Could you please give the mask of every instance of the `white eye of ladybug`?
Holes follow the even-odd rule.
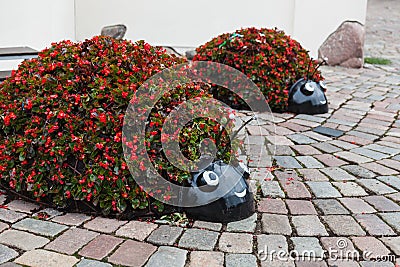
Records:
[[[217,186],[219,183],[219,177],[215,172],[211,171],[205,171],[203,174],[204,181],[210,186]]]
[[[314,91],[314,87],[310,84],[312,83],[306,83],[305,85],[305,89],[310,92],[313,92]]]
[[[327,87],[324,81],[320,81],[319,84],[320,85],[322,89],[326,89]]]

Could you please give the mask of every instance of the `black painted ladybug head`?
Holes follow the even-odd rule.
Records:
[[[296,113],[305,114],[319,114],[328,112],[328,102],[325,94],[326,88],[326,84],[322,81],[316,82],[308,78],[309,74],[307,72],[307,76],[298,80],[291,86],[289,90],[288,107],[288,111]],[[315,72],[322,64],[326,63],[327,59],[324,59],[317,67],[311,75],[312,78]]]

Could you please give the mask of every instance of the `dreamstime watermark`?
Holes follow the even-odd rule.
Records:
[[[222,197],[232,190],[239,181],[240,176],[234,175],[227,175],[219,181],[218,187],[213,192],[204,192],[195,188],[182,186],[167,180],[152,163],[146,149],[146,129],[151,111],[160,106],[160,101],[166,94],[171,93],[179,86],[191,83],[211,84],[215,86],[220,86],[239,96],[254,115],[258,112],[267,112],[273,118],[271,111],[261,91],[245,74],[229,66],[213,62],[196,61],[191,63],[179,65],[166,69],[150,78],[138,88],[125,113],[123,128],[123,136],[122,141],[125,160],[135,182],[147,193],[151,192],[153,197],[162,202],[181,207],[195,207],[208,204]],[[219,123],[221,127],[226,126],[227,111],[232,109],[224,103],[216,99],[204,96],[191,99],[187,99],[170,111],[162,126],[161,137],[162,146],[160,150],[170,163],[175,167],[187,172],[195,172],[201,170],[206,166],[216,160],[216,145],[207,138],[199,142],[199,147],[207,146],[207,151],[211,151],[211,157],[207,157],[207,161],[192,161],[185,157],[180,149],[179,134],[186,125],[198,118],[209,118]],[[237,137],[232,130],[229,134],[231,145]],[[168,201],[160,194],[153,194],[153,192],[168,192]],[[233,162],[235,155],[232,155],[228,163]],[[261,126],[257,119],[255,125]]]
[[[257,255],[260,261],[266,261],[270,262],[275,261],[285,262],[299,260],[303,261],[316,262],[324,260],[341,261],[358,261],[383,262],[387,262],[396,263],[396,255],[376,255],[371,252],[366,250],[361,252],[349,246],[348,240],[341,238],[337,240],[335,247],[329,247],[325,250],[309,250],[305,249],[301,250],[290,250],[290,251],[283,249],[270,249],[267,245],[262,249],[259,250]]]

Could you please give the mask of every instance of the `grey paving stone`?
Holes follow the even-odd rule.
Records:
[[[318,160],[311,156],[297,156],[296,159],[302,163],[306,168],[323,168],[324,166],[323,164],[318,161]]]
[[[366,149],[368,148],[361,147],[360,148],[356,148],[351,150],[351,152],[364,156],[370,158],[377,160],[382,160],[380,159],[388,158],[389,156],[389,155],[372,150]]]
[[[13,262],[7,262],[3,264],[0,264],[1,267],[20,267],[22,266]]]
[[[392,250],[395,254],[395,255],[400,256],[400,236],[396,236],[394,237],[385,237],[381,238],[381,241]]]
[[[382,165],[377,163],[378,162],[371,162],[363,164],[360,165],[380,175],[393,175],[398,174],[398,171],[395,170]],[[392,161],[395,163],[397,163],[397,161]],[[383,159],[382,161],[378,161],[380,162],[384,161]]]
[[[60,216],[55,217],[52,221],[57,223],[74,226],[78,226],[91,219],[91,217],[84,214],[76,213],[67,213],[67,214]]]
[[[31,219],[32,218],[27,218],[23,220],[18,222],[12,226],[14,228],[19,230],[26,231],[45,236],[49,237],[53,237],[66,230],[69,227],[62,225],[46,221]]]
[[[225,266],[234,267],[257,267],[257,260],[256,256],[249,254],[226,254],[225,259]]]
[[[311,194],[306,187],[304,183],[297,180],[293,180],[289,181],[281,180],[281,184],[288,198],[301,199],[309,199],[311,198]]]
[[[314,147],[310,145],[296,145],[292,147],[297,151],[298,155],[315,155],[322,154],[321,151],[320,151]]]
[[[327,215],[329,216],[324,216],[322,217],[323,219],[328,225],[334,234],[338,236],[363,236],[366,234],[362,228],[360,226],[351,216],[341,215]]]
[[[290,120],[290,123],[308,127],[316,127],[320,125],[320,123],[315,122],[308,120],[304,120],[296,118],[294,118]]]
[[[291,237],[291,241],[293,242],[295,251],[299,254],[299,255],[308,257],[308,253],[312,259],[321,258],[321,260],[324,256],[324,250],[319,243],[319,242],[318,238],[312,237]]]
[[[264,256],[266,258],[265,260],[262,258],[260,259],[261,263],[261,267],[295,267],[295,261],[287,257],[289,259],[284,258],[284,260],[272,259],[269,258]]]
[[[352,174],[358,178],[372,178],[376,177],[376,174],[369,170],[358,165],[347,165],[345,166],[341,166],[341,168],[347,171]]]
[[[388,154],[392,156],[396,155],[400,153],[400,149],[392,148],[390,147],[377,144],[373,143],[375,144],[372,144],[365,146],[365,148],[377,151],[383,153]]]
[[[376,179],[360,179],[356,181],[369,190],[375,193],[375,194],[382,195],[387,194],[394,193],[398,192],[396,190],[388,186]]]
[[[348,259],[328,259],[328,266],[333,267],[357,267],[361,266],[357,263],[357,261],[352,260]]]
[[[114,219],[99,217],[97,217],[92,220],[85,223],[84,227],[91,230],[104,233],[112,233],[122,226],[123,225],[127,223],[127,221],[121,221]]]
[[[378,257],[383,257],[389,255],[390,251],[387,248],[380,240],[375,237],[367,236],[363,237],[353,237],[351,238],[354,244],[364,255],[363,259],[375,259]]]
[[[400,202],[400,192],[398,193],[397,193],[386,195],[388,197],[396,202]]]
[[[0,264],[4,263],[11,260],[15,258],[19,255],[16,251],[6,246],[0,244]]]
[[[231,233],[226,232],[222,233],[218,244],[219,250],[224,252],[231,253],[252,253],[253,247],[253,236],[252,234],[242,233]]]
[[[289,252],[288,248],[288,244],[285,236],[281,235],[266,235],[262,234],[264,235],[258,235],[257,238],[257,250],[258,254],[260,257],[271,256],[276,256],[276,252],[282,251],[288,254]]]
[[[44,214],[48,216],[46,219],[47,220],[52,220],[54,217],[62,215],[63,213],[55,209],[51,208],[47,208],[40,210],[32,215],[35,218],[39,216],[39,214]]]
[[[294,168],[302,168],[302,167],[294,157],[288,156],[275,156],[273,157],[276,161],[277,165],[283,168],[287,168],[291,169]]]
[[[46,238],[28,233],[14,230],[10,229],[0,234],[0,243],[21,249],[26,251],[31,250],[42,247],[51,241]]]
[[[294,145],[294,143],[285,136],[275,135],[271,135],[273,136],[266,136],[267,143],[277,145]]]
[[[398,190],[400,190],[400,178],[396,176],[380,176],[376,178],[385,183],[385,184]]]
[[[373,207],[368,204],[363,200],[359,198],[340,198],[341,203],[347,207],[352,213],[359,214],[371,213],[375,213],[376,211]]]
[[[215,231],[220,231],[222,227],[222,224],[220,223],[207,222],[205,221],[196,220],[193,225],[193,227],[205,229]]]
[[[335,119],[331,118],[327,120],[329,121],[327,122],[339,124],[342,125],[344,125],[352,127],[356,126],[357,124],[358,123],[344,120]]]
[[[290,134],[292,135],[288,135],[287,137],[296,143],[300,145],[308,144],[312,144],[317,142],[313,139],[309,137],[302,134]]]
[[[5,223],[0,222],[0,233],[9,228],[9,225]]]
[[[170,246],[174,244],[183,231],[183,229],[179,227],[174,227],[167,225],[162,225],[157,229],[153,231],[147,239],[148,242],[159,245],[170,245]]]
[[[264,197],[270,197],[274,198],[277,197],[284,198],[285,196],[285,194],[277,181],[262,181],[261,184],[261,189]]]
[[[257,215],[255,212],[253,215],[245,219],[239,221],[231,222],[227,224],[227,231],[232,232],[254,232],[256,228]]]
[[[347,134],[348,134],[359,137],[364,139],[371,140],[372,140],[372,141],[377,139],[379,137],[375,135],[374,135],[361,132],[354,130],[347,132]]]
[[[332,179],[336,181],[349,181],[354,180],[357,178],[355,177],[339,167],[329,167],[321,170],[324,173]]]
[[[17,212],[10,210],[4,209],[0,209],[0,220],[3,221],[11,223],[14,223],[26,217],[27,215],[23,213]]]
[[[306,182],[308,186],[309,186],[311,190],[317,198],[332,198],[341,197],[341,195],[338,190],[334,188],[330,182]]]
[[[217,242],[218,236],[219,234],[216,232],[206,230],[196,229],[187,229],[182,236],[179,242],[179,247],[191,249],[204,250],[213,250],[214,247]]]
[[[22,200],[14,200],[7,204],[8,209],[15,211],[20,212],[31,214],[34,212],[32,211],[39,209],[39,206],[33,203],[24,201]]]
[[[363,198],[366,201],[376,209],[376,210],[386,212],[400,211],[400,206],[395,203],[391,200],[390,200],[383,196],[368,196]]]
[[[359,164],[363,163],[367,163],[373,161],[373,159],[369,158],[363,156],[352,152],[346,151],[342,151],[340,152],[334,153],[334,155],[347,161],[353,163]]]
[[[134,239],[141,241],[145,240],[150,234],[153,231],[158,227],[158,225],[153,223],[142,221],[130,221],[130,222],[126,224],[116,231],[116,235],[129,238]]]
[[[22,265],[35,266],[52,266],[67,267],[71,267],[75,265],[79,261],[76,257],[70,256],[65,255],[53,252],[40,249],[36,249],[38,250],[33,250],[25,252],[24,254],[15,260],[15,262]]]
[[[75,266],[78,267],[112,267],[112,265],[107,263],[102,262],[94,260],[93,260],[82,258],[82,260]]]
[[[351,144],[351,143],[339,140],[331,140],[333,141],[329,141],[328,143],[338,147],[341,148],[348,150],[351,149],[358,147],[357,145]]]
[[[368,195],[363,188],[356,183],[354,182],[333,182],[332,184],[337,188],[339,189],[340,193],[344,196],[349,197],[364,196]]]
[[[316,215],[305,215],[303,216],[293,216],[292,218],[292,222],[295,227],[296,231],[299,236],[328,236],[328,234],[324,226]]]
[[[263,233],[274,234],[289,235],[292,233],[292,229],[290,225],[288,216],[284,215],[272,214],[264,214],[263,213],[261,222],[262,224],[262,231]]]
[[[400,232],[400,212],[395,212],[393,213],[380,213],[379,215],[382,217],[384,221],[394,228],[397,232]]]
[[[357,252],[352,242],[349,238],[343,237],[338,237],[334,236],[336,237],[323,237],[321,238],[321,242],[323,246],[327,252],[331,251],[332,253],[331,255],[327,255],[328,259],[330,257],[340,259],[350,259],[355,258],[352,256],[354,252]]]
[[[318,261],[311,261],[307,258],[303,259],[299,259],[295,261],[296,265],[296,267],[327,267],[327,263],[326,262],[322,260]]]
[[[349,214],[349,211],[345,208],[343,206],[340,202],[335,199],[317,199],[313,200],[313,201],[317,208],[320,209],[324,215],[340,215],[340,214],[344,215]]]
[[[326,153],[333,153],[341,151],[342,149],[328,143],[325,142],[321,143],[316,143],[311,145],[318,149]]]
[[[276,156],[293,156],[295,155],[294,151],[289,147],[291,146],[283,145],[267,145],[268,150],[269,150],[271,155]]]
[[[297,119],[306,120],[314,122],[323,123],[321,122],[325,121],[325,118],[318,117],[314,115],[303,114],[299,114],[294,117]]]
[[[307,181],[329,181],[328,177],[323,174],[322,174],[320,170],[312,169],[298,169],[299,173],[304,176],[304,180]]]
[[[265,139],[265,137],[263,136],[257,136],[251,135],[247,135],[245,140],[244,142],[245,144],[260,145],[264,145]]]
[[[360,224],[370,235],[377,236],[391,236],[396,235],[394,231],[384,222],[376,215],[374,214],[358,214],[354,216],[356,219]]]
[[[185,265],[186,259],[188,251],[173,247],[163,246],[162,246],[158,248],[158,249],[150,258],[145,266],[148,267],[171,266],[182,267],[186,266]]]

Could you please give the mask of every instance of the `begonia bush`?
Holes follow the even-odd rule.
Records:
[[[129,171],[125,161],[122,146],[122,130],[125,110],[136,91],[148,78],[164,69],[184,62],[184,60],[168,54],[162,48],[154,47],[142,41],[134,43],[124,40],[118,40],[107,37],[95,37],[80,43],[65,41],[57,43],[39,53],[39,57],[25,61],[0,86],[0,184],[29,197],[54,204],[59,207],[66,207],[75,201],[80,201],[90,205],[105,214],[135,209],[156,208],[161,211],[164,204],[151,198],[152,194],[166,195],[168,200],[168,192],[145,192],[135,181]],[[171,110],[186,100],[208,94],[208,85],[189,83],[182,84],[161,98],[148,120],[146,136],[150,158],[164,177],[183,184],[189,174],[170,165],[159,148],[162,125]],[[186,156],[193,159],[199,156],[197,142],[207,136],[214,139],[218,136],[219,124],[213,120],[204,118],[192,122],[183,130],[179,141]],[[228,157],[231,150],[227,150],[220,158]],[[221,137],[225,144],[228,138],[225,132]]]
[[[232,33],[225,33],[214,38],[210,41],[196,49],[196,54],[193,60],[210,61],[226,64],[239,70],[249,77],[257,85],[264,95],[270,107],[274,111],[285,111],[287,107],[288,93],[289,88],[299,79],[309,74],[309,78],[318,81],[322,79],[321,73],[317,70],[315,71],[318,62],[310,58],[308,52],[296,41],[282,31],[276,29],[256,28],[245,28]],[[237,108],[245,108],[246,104],[238,97],[225,88],[219,87],[213,87],[213,93],[215,97]]]

